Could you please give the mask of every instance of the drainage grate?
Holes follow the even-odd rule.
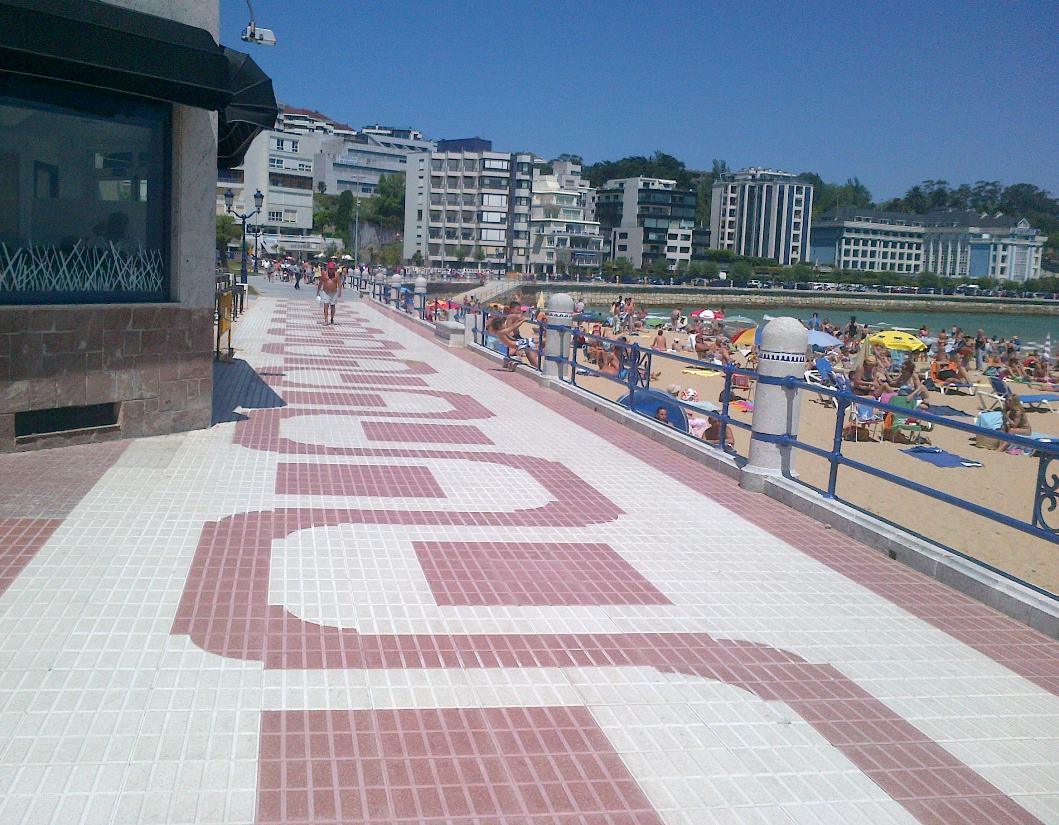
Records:
[[[15,412],[15,437],[20,437],[60,433],[77,430],[118,425],[119,402],[28,411]]]

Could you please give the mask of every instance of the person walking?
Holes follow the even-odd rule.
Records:
[[[317,285],[316,298],[322,303],[323,311],[324,325],[330,324],[334,325],[335,308],[343,289],[343,280],[334,261],[328,263],[326,268],[322,270]]]
[[[299,290],[303,272],[302,268],[300,264],[295,264],[293,267],[293,271],[294,289]]]

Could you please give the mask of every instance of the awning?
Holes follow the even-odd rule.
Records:
[[[93,0],[0,0],[0,72],[60,81],[219,112],[219,165],[230,167],[241,162],[243,152],[259,130],[273,127],[278,111],[270,80],[248,55],[219,46],[207,30]]]

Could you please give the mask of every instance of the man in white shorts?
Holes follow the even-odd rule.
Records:
[[[343,288],[343,280],[337,270],[336,264],[332,260],[322,272],[317,284],[317,300],[321,301],[323,307],[324,325],[334,324],[335,308]]]

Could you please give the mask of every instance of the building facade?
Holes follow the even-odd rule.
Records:
[[[219,4],[84,0],[78,3],[7,6],[5,13],[17,21],[0,32],[0,260],[0,452],[173,432],[209,426],[211,420],[214,309],[215,187],[212,172],[203,176],[203,163],[238,163],[247,141],[263,124],[273,122],[278,110],[268,79],[247,56],[218,46]],[[39,42],[55,43],[54,53],[11,58],[28,32]],[[238,63],[243,80],[256,79],[250,99],[231,83]]]
[[[588,202],[587,183],[579,176],[565,175],[562,180],[555,174],[535,176],[533,183],[530,220],[529,273],[546,275],[563,274],[582,269],[597,270],[601,263],[602,241],[598,223],[587,217]]]
[[[390,128],[377,125],[360,130],[351,136],[333,137],[320,140],[313,161],[314,185],[318,191],[334,194],[351,191],[360,198],[374,196],[381,176],[389,174],[405,174],[409,156],[421,152],[433,151],[434,143],[423,138],[421,133],[415,130]]]
[[[534,165],[540,161],[531,153],[506,153],[490,151],[422,152],[408,158],[406,180],[404,258],[413,260],[418,253],[425,265],[448,268],[468,265],[500,271],[526,272],[529,266],[530,216],[533,193]]]
[[[923,268],[949,278],[962,279],[987,278],[1019,282],[1040,278],[1043,247],[1047,238],[1025,220],[1001,214],[991,215],[959,210],[945,210],[930,213],[924,217],[926,228],[924,235]]]
[[[810,262],[843,270],[887,272],[910,275],[923,271],[923,242],[925,230],[924,217],[912,214],[882,211],[856,207],[840,207],[823,214],[812,223],[812,241]]]
[[[609,241],[609,257],[628,259],[638,269],[662,260],[669,269],[675,269],[682,261],[691,261],[696,200],[694,191],[678,188],[675,180],[637,177],[633,178],[608,180],[595,194],[595,218]]]
[[[712,186],[711,243],[713,249],[727,249],[739,255],[771,259],[783,265],[789,265],[810,259],[813,187],[792,174],[775,170],[752,167],[723,177]]]
[[[260,190],[265,197],[260,213],[251,219],[248,226],[260,227],[259,234],[248,228],[248,243],[252,248],[258,245],[262,253],[272,255],[286,254],[295,257],[305,257],[318,254],[325,249],[325,239],[313,230],[314,161],[321,139],[317,132],[293,132],[272,129],[261,132],[250,145],[240,166],[230,170],[219,170],[216,189],[216,210],[218,215],[225,214],[224,192],[230,188],[235,196],[234,210],[244,214],[254,210],[253,194]]]

